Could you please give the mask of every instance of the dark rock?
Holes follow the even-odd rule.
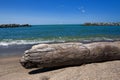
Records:
[[[87,26],[120,26],[120,22],[103,22],[99,23],[101,22],[93,23],[87,22],[89,23],[85,23],[82,25]]]
[[[27,27],[31,25],[27,24],[21,24],[23,25],[19,24],[2,24],[1,23],[0,28],[8,28],[21,27]]]

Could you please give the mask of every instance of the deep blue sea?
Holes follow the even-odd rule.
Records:
[[[7,54],[11,52],[12,54],[16,54],[16,50],[18,54],[19,53],[22,53],[18,51],[23,51],[23,52],[27,49],[29,49],[32,45],[40,43],[44,43],[59,42],[66,42],[71,41],[86,42],[103,41],[109,41],[120,40],[120,26],[90,26],[72,25],[32,25],[31,27],[27,27],[11,28],[0,28],[0,55]]]

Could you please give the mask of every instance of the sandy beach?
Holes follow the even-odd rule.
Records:
[[[21,57],[8,57],[4,58],[1,58],[0,61],[0,80],[119,80],[120,78],[120,62],[119,60],[113,61],[104,62],[100,63],[93,63],[79,66],[63,68],[59,69],[43,69],[45,70],[39,69],[24,69],[19,62],[19,61]]]
[[[0,58],[0,80],[120,80],[120,0],[0,0]]]

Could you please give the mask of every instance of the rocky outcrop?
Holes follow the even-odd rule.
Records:
[[[27,27],[31,25],[27,24],[2,24],[1,23],[0,28],[8,28],[21,27]]]
[[[87,26],[120,26],[120,22],[101,22],[93,23],[87,22],[89,23],[85,23],[82,25]]]
[[[64,66],[79,65],[89,63],[99,62],[103,61],[116,60],[120,60],[120,42],[100,42],[85,44],[74,42],[72,43],[64,43],[48,44],[41,44],[33,46],[31,49],[26,51],[20,61],[20,63],[21,63],[23,67],[28,68],[32,68],[36,67],[43,68],[53,67]]]

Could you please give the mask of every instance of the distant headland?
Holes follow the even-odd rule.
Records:
[[[89,22],[87,23],[82,24],[85,26],[120,26],[120,22],[98,22],[94,23]]]
[[[0,28],[8,28],[21,27],[28,27],[32,25],[29,24],[0,24]]]

